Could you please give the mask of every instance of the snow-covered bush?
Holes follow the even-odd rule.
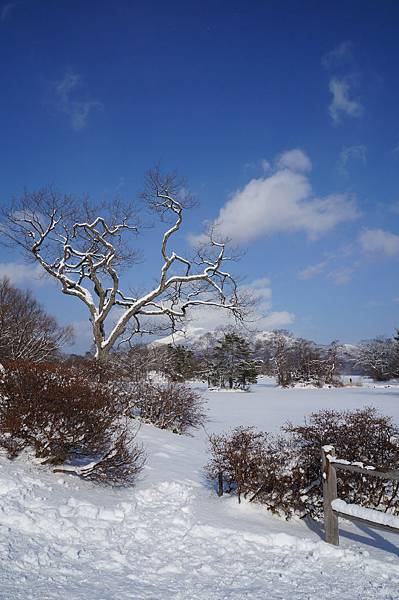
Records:
[[[289,444],[292,449],[292,454],[295,459],[292,471],[299,470],[302,507],[303,513],[320,516],[322,512],[322,486],[320,476],[320,449],[322,445],[331,444],[335,446],[337,457],[353,462],[357,461],[384,471],[399,469],[399,445],[394,441],[399,432],[398,426],[394,424],[391,418],[380,414],[372,406],[353,411],[324,410],[313,413],[303,425],[288,425],[283,428],[289,436]],[[340,470],[337,474],[339,496],[348,502],[379,509],[399,514],[399,483]]]
[[[109,356],[108,361],[98,361],[88,358],[74,359],[70,364],[74,372],[78,372],[95,386],[101,385],[102,391],[107,393],[112,399],[113,410],[118,414],[138,418],[143,422],[150,423],[162,429],[167,429],[179,434],[185,434],[191,428],[199,428],[205,421],[204,402],[199,394],[186,385],[168,380],[162,374],[154,380],[147,371],[141,374],[135,366],[128,368],[128,355],[121,355],[116,353]]]
[[[143,421],[153,424],[162,429],[168,429],[176,433],[184,434],[191,428],[199,428],[205,420],[204,403],[199,394],[187,386],[170,382],[165,384],[153,382],[143,382],[133,388],[129,400],[131,411]]]
[[[295,499],[299,498],[299,494],[295,494],[296,481],[290,468],[291,462],[290,451],[283,436],[275,436],[259,431],[255,428],[239,426],[227,434],[214,435],[210,436],[211,459],[204,469],[209,477],[214,480],[222,473],[224,491],[237,493],[239,503],[242,496],[249,500],[263,503],[270,511],[289,517],[300,507],[295,504]]]
[[[211,459],[205,468],[209,478],[216,479],[221,472],[223,476],[223,483],[227,492],[236,491],[239,503],[242,495],[247,498],[248,494],[254,494],[263,484],[268,465],[268,437],[266,433],[258,431],[253,427],[240,426],[235,428],[228,434],[211,435],[209,439],[211,454]]]
[[[116,484],[131,483],[141,468],[143,461],[143,450],[135,445],[124,429],[120,413],[106,386],[88,380],[78,372],[59,364],[8,363],[0,383],[0,446],[6,450],[9,458],[17,457],[24,449],[29,449],[41,463],[57,465],[88,479],[98,480]]]
[[[338,457],[352,462],[358,461],[385,471],[399,468],[399,445],[396,441],[399,431],[390,418],[379,414],[374,408],[367,407],[353,411],[341,411],[325,410],[313,413],[305,423],[300,426],[289,424],[283,428],[284,436],[271,436],[252,427],[238,427],[229,434],[210,436],[211,459],[206,468],[208,475],[215,479],[220,471],[226,484],[226,491],[232,491],[265,505],[271,511],[289,517],[295,514],[301,517],[308,515],[315,518],[322,517],[321,445],[334,444]],[[339,496],[348,502],[399,514],[399,483],[339,470],[337,474]]]

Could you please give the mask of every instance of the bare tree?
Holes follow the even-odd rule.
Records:
[[[55,357],[64,344],[72,341],[73,333],[71,327],[60,327],[54,318],[46,313],[29,291],[22,291],[12,286],[7,278],[2,278],[0,282],[0,360],[10,359],[15,360],[28,360],[32,362],[43,362]]]
[[[278,385],[285,387],[299,383],[319,385],[340,385],[339,373],[341,364],[339,357],[340,347],[337,342],[333,342],[328,346],[320,346],[312,341],[300,338],[296,339],[292,334],[283,330],[275,330],[268,339],[264,340],[257,348],[257,354],[262,353],[270,363],[266,368],[276,376]]]
[[[271,354],[271,360],[274,367],[274,373],[276,376],[278,385],[284,387],[291,385],[292,381],[293,364],[292,357],[292,349],[295,343],[292,334],[284,330],[274,330],[270,338]]]
[[[192,205],[194,199],[186,191],[184,184],[178,181],[175,174],[163,176],[157,168],[148,172],[145,191],[142,196],[147,205],[168,224],[160,243],[161,267],[154,287],[144,294],[127,293],[121,289],[120,277],[123,267],[133,263],[138,254],[131,247],[131,238],[141,229],[130,204],[116,201],[109,205],[92,204],[88,199],[78,202],[70,197],[62,196],[47,188],[34,193],[25,193],[10,209],[2,212],[5,218],[1,230],[4,238],[20,247],[38,262],[47,273],[58,281],[64,294],[75,297],[85,304],[89,312],[97,359],[105,358],[115,343],[130,340],[134,334],[153,333],[157,322],[161,328],[176,329],[190,307],[199,306],[221,307],[229,310],[239,319],[241,314],[235,281],[225,268],[225,263],[233,257],[226,257],[225,242],[216,240],[211,231],[208,245],[198,249],[192,258],[184,257],[169,248],[171,240],[181,229],[185,209]]]
[[[398,376],[399,372],[399,355],[397,342],[394,339],[381,336],[374,339],[364,341],[358,346],[355,358],[355,365],[359,367],[369,376],[378,381],[385,381]]]

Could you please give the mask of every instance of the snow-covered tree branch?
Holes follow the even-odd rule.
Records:
[[[192,306],[207,306],[224,308],[240,319],[243,314],[238,297],[236,283],[225,264],[235,258],[226,255],[226,244],[210,232],[208,245],[200,248],[189,258],[171,248],[172,242],[182,227],[185,212],[193,203],[193,199],[182,183],[178,181],[175,174],[162,175],[158,168],[148,172],[143,199],[149,208],[159,214],[166,227],[160,242],[160,270],[152,289],[143,294],[128,293],[122,288],[121,275],[123,268],[134,264],[138,252],[132,248],[132,241],[141,230],[136,214],[131,204],[118,201],[100,205],[92,203],[89,199],[79,202],[70,197],[62,196],[47,188],[34,193],[25,193],[8,211],[3,211],[4,220],[0,233],[12,244],[16,244],[41,265],[44,271],[59,282],[63,293],[77,298],[84,303],[89,312],[97,359],[105,358],[118,340],[129,340],[133,335],[154,332],[158,321],[162,327],[174,331]]]

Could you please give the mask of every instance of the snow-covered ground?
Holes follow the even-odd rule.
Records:
[[[296,600],[351,599],[399,599],[399,535],[386,534],[340,521],[341,547],[337,548],[324,544],[320,524],[295,520],[287,522],[269,514],[259,506],[238,503],[233,497],[218,498],[204,479],[202,468],[207,460],[207,433],[218,432],[239,424],[250,424],[269,431],[275,430],[286,421],[300,422],[306,414],[321,408],[356,408],[371,404],[399,421],[399,388],[369,385],[339,389],[276,389],[272,381],[264,378],[251,393],[207,392],[209,419],[204,430],[196,431],[193,437],[178,436],[147,425],[142,426],[138,436],[147,449],[148,460],[140,481],[134,489],[116,490],[100,487],[68,476],[60,477],[23,461],[11,462],[0,458],[0,600],[50,599],[93,600],[193,600],[290,599]]]

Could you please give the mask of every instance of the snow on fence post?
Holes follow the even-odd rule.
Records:
[[[220,472],[218,474],[218,495],[220,498],[223,494],[223,474],[224,473]]]
[[[339,540],[338,517],[333,511],[332,504],[333,500],[337,499],[337,486],[336,471],[328,456],[335,456],[335,450],[333,446],[322,446],[322,471],[323,493],[324,522],[325,532],[325,541],[334,545],[339,545]]]

